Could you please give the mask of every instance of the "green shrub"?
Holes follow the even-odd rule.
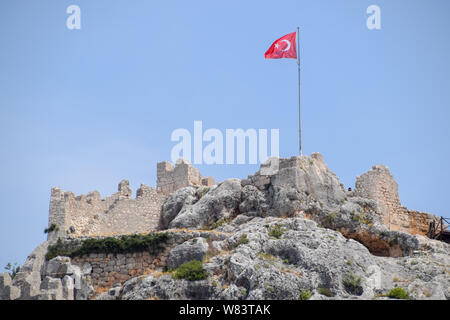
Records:
[[[202,187],[200,190],[199,188],[199,199],[203,197],[209,190],[211,188],[204,186],[206,187]]]
[[[215,229],[221,226],[226,223],[226,220],[222,218],[223,219],[219,219],[213,226],[213,229]]]
[[[405,289],[400,287],[396,287],[396,288],[391,289],[387,295],[389,298],[400,299],[410,299],[410,297],[408,293]]]
[[[327,225],[331,225],[335,220],[336,218],[336,214],[333,212],[329,214],[325,219]]]
[[[372,225],[373,227],[373,222],[371,218],[367,215],[368,214],[364,212],[360,214],[353,213],[352,220],[356,222],[359,222],[366,225],[370,226]]]
[[[269,236],[273,237],[278,239],[281,238],[281,237],[285,231],[285,229],[280,226],[282,225],[276,225],[270,228],[269,229],[269,233],[268,231]]]
[[[264,287],[268,292],[273,293],[275,292],[275,288],[268,284],[269,283],[264,283]]]
[[[242,234],[241,238],[238,241],[235,246],[236,247],[238,247],[240,245],[249,243],[249,239],[247,238],[247,234]]]
[[[46,234],[54,231],[58,231],[60,229],[55,225],[57,224],[51,224],[48,228],[44,229],[44,233]]]
[[[329,288],[321,287],[322,288],[318,288],[318,293],[325,296],[329,297],[333,297],[334,295],[334,294]]]
[[[205,279],[209,276],[208,275],[207,271],[203,269],[203,266],[201,261],[195,260],[191,260],[193,261],[186,262],[181,265],[175,270],[175,274],[172,276],[176,279],[185,279],[191,281],[201,280]]]
[[[156,254],[164,250],[164,246],[168,241],[170,237],[168,233],[151,233],[144,235],[125,235],[117,238],[115,237],[110,237],[99,239],[90,238],[80,242],[64,242],[60,239],[58,239],[57,243],[48,247],[46,259],[49,260],[57,256],[67,256],[72,257],[86,255],[92,253],[111,253],[113,254],[139,252],[148,252],[151,254]]]
[[[309,300],[311,298],[312,294],[311,292],[307,290],[303,290],[303,292],[302,290],[299,296],[299,300]]]
[[[9,262],[8,263],[4,269],[7,270],[13,280],[14,278],[19,271],[20,273],[21,267],[16,264],[18,263],[14,263],[14,265]]]
[[[232,220],[228,219],[226,219],[222,218],[215,222],[213,222],[211,223],[202,227],[203,230],[213,230],[225,224],[230,222]]]
[[[352,293],[350,294],[360,295],[363,293],[363,289],[361,285],[361,277],[356,276],[353,272],[349,272],[343,279],[342,282],[347,292]]]
[[[267,253],[260,252],[259,254],[258,252],[258,257],[264,260],[266,260],[272,263],[274,263],[276,261],[276,257],[270,254],[265,254]]]

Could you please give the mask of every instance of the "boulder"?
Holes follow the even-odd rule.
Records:
[[[62,278],[67,274],[72,274],[73,272],[73,266],[71,265],[71,261],[69,257],[65,257],[57,256],[49,261],[45,264],[45,268],[44,275],[55,278]]]
[[[90,298],[95,292],[93,287],[88,280],[84,277],[79,277],[78,281],[76,277],[75,280],[75,300],[86,300]]]
[[[12,284],[12,280],[10,274],[8,273],[1,273],[0,276],[0,300],[14,300],[19,298],[20,296],[20,288]]]
[[[160,223],[161,229],[167,229],[170,223],[179,213],[183,207],[191,205],[197,201],[196,188],[191,186],[190,186],[179,189],[174,192],[167,198],[163,204],[161,212]]]
[[[74,300],[74,279],[70,276],[67,275],[62,278],[62,289],[63,299],[66,300]]]
[[[239,210],[241,214],[245,214],[249,216],[260,216],[260,217],[268,215],[269,208],[269,204],[267,199],[267,195],[256,187],[252,185],[247,185],[242,188],[241,197],[242,201],[239,205]]]
[[[168,268],[172,269],[176,268],[185,262],[196,260],[202,261],[207,252],[209,247],[207,241],[203,238],[199,237],[185,242],[175,247],[170,251],[168,256],[167,263]]]
[[[211,224],[221,219],[226,219],[238,213],[238,209],[241,199],[241,184],[239,179],[229,179],[220,184],[215,188],[213,188],[199,200],[193,204],[185,204],[176,216],[169,224],[169,228],[200,228]]]
[[[52,296],[52,300],[63,300],[63,287],[61,279],[57,278],[53,278],[48,276],[46,276],[41,283],[40,289],[46,294],[50,294]]]

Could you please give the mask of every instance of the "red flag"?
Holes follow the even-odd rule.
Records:
[[[288,58],[297,59],[296,44],[296,32],[285,35],[274,42],[265,54],[265,59],[273,59]]]

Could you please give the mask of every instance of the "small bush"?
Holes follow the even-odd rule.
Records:
[[[353,213],[352,220],[356,222],[360,222],[361,223],[369,226],[373,226],[373,222],[371,218],[367,215],[368,214],[364,212],[360,214],[357,214]]]
[[[325,219],[327,225],[331,225],[335,220],[336,218],[336,214],[333,212],[329,214]]]
[[[333,297],[334,295],[334,294],[329,288],[321,287],[322,288],[318,288],[318,293],[325,296],[329,297]]]
[[[303,290],[303,292],[302,290],[299,296],[299,300],[309,300],[311,298],[312,294],[311,292],[307,290]]]
[[[231,221],[230,219],[226,219],[222,218],[218,220],[218,221],[210,223],[209,225],[206,225],[201,228],[204,230],[213,230],[220,227],[221,226],[225,224],[230,222]]]
[[[193,261],[186,262],[181,265],[175,270],[175,274],[172,276],[176,279],[185,279],[191,281],[201,280],[205,279],[209,276],[208,275],[207,271],[203,269],[203,266],[201,261],[195,260],[191,260]]]
[[[268,284],[269,283],[264,283],[264,287],[268,292],[273,293],[275,292],[275,288]]]
[[[361,285],[361,277],[356,276],[353,272],[349,272],[343,279],[342,281],[345,288],[347,292],[352,293],[350,294],[360,295],[363,293],[363,289]]]
[[[400,287],[396,287],[389,291],[390,292],[386,295],[390,298],[397,299],[410,299],[410,297],[408,293],[405,289]]]
[[[60,229],[55,225],[57,224],[51,224],[48,228],[44,229],[44,233],[46,234],[54,231],[58,231]]]
[[[279,239],[280,239],[283,234],[285,231],[285,229],[280,226],[282,225],[276,225],[271,228],[269,228],[269,233],[268,231],[269,236]]]
[[[274,262],[276,261],[276,257],[270,254],[268,254],[260,252],[259,254],[258,252],[258,257],[264,260],[266,260],[273,263]]]
[[[198,193],[199,199],[201,198],[208,192],[210,188],[208,187],[202,187],[201,190],[200,188]]]
[[[8,263],[4,269],[7,270],[13,280],[14,278],[19,271],[20,273],[21,267],[16,264],[18,263],[14,263],[14,265],[9,262]]]
[[[237,246],[244,244],[248,244],[250,240],[247,238],[247,234],[242,234],[241,238],[238,241],[235,246],[235,247],[239,247]]]
[[[226,220],[224,219],[220,219],[213,225],[213,229],[215,229],[221,226],[226,223]]]

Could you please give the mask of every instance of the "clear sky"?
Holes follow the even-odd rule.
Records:
[[[203,128],[245,128],[280,128],[280,155],[285,158],[297,154],[297,72],[295,60],[264,60],[264,53],[276,39],[301,27],[302,92],[304,153],[321,152],[327,164],[346,186],[353,186],[356,177],[376,164],[386,164],[397,179],[402,203],[412,209],[448,216],[448,190],[450,154],[449,146],[450,66],[449,54],[450,4],[448,0],[412,0],[220,1],[184,1],[66,0],[40,1],[2,0],[0,8],[0,268],[10,261],[22,264],[29,253],[46,238],[42,230],[47,227],[50,190],[53,185],[79,194],[98,189],[103,196],[116,192],[120,179],[129,178],[134,192],[141,183],[156,186],[156,162],[170,159],[170,152],[175,143],[170,141],[171,132],[178,127],[193,131],[193,120],[203,120]],[[243,178],[257,170],[258,165],[200,165],[201,174],[214,176],[218,181],[231,177]],[[81,7],[81,30],[68,30],[66,8],[73,3]],[[374,3],[381,8],[381,30],[368,30],[366,8]]]

